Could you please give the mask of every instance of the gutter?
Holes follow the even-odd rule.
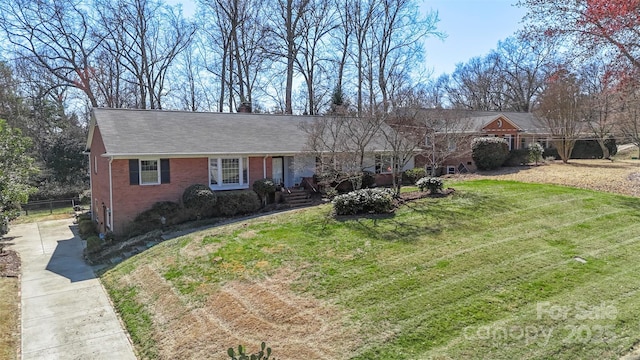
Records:
[[[109,160],[109,212],[108,216],[109,220],[109,228],[112,232],[114,231],[113,226],[113,191],[112,170],[112,163],[113,159],[112,156]]]

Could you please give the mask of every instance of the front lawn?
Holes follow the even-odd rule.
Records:
[[[456,193],[448,198],[424,199],[407,204],[393,215],[362,217],[331,217],[328,205],[276,215],[204,231],[166,242],[128,260],[103,275],[103,281],[144,358],[225,358],[226,348],[243,344],[252,349],[265,340],[279,359],[318,358],[345,359],[434,359],[490,358],[494,359],[559,358],[573,359],[621,357],[640,339],[640,303],[637,299],[640,288],[640,199],[573,188],[502,181],[482,180],[455,183]]]

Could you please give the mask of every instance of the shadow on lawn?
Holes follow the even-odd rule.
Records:
[[[368,214],[356,216],[342,216],[334,218],[345,227],[357,233],[361,236],[376,240],[394,241],[412,243],[425,236],[435,236],[441,234],[445,229],[460,226],[474,226],[468,222],[469,218],[477,218],[477,214],[498,214],[510,211],[510,207],[503,201],[498,201],[488,194],[469,192],[457,192],[453,195],[445,198],[426,198],[407,202],[399,209],[406,208],[410,209],[409,213],[377,214]]]
[[[569,162],[564,164],[564,166],[576,167],[581,168],[606,169],[627,169],[637,167],[635,164],[623,163],[605,162],[607,163],[593,163],[575,162],[569,159]],[[563,163],[558,163],[561,164]]]
[[[347,228],[360,234],[361,236],[376,240],[395,241],[409,243],[415,242],[422,236],[428,234],[437,235],[443,231],[437,224],[426,224],[399,220],[391,217],[383,224],[379,223],[380,218],[375,218],[370,221],[366,216],[352,221],[346,221],[342,224]]]

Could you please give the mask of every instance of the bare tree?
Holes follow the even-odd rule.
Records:
[[[421,156],[432,169],[432,175],[437,174],[440,167],[448,160],[454,157],[467,157],[471,152],[470,143],[475,134],[472,123],[463,111],[447,109],[424,109],[420,103],[428,100],[418,93],[413,98],[405,101],[418,101],[387,117],[379,130],[386,140],[386,145],[393,159],[392,173],[393,177],[393,185],[396,190],[396,194],[400,193],[403,169],[417,156]]]
[[[603,59],[597,60],[595,60],[581,68],[580,79],[585,97],[583,105],[583,119],[601,148],[603,154],[603,158],[610,159],[610,152],[605,142],[612,136],[615,125],[615,103],[617,87],[616,74],[609,64],[605,63]]]
[[[576,76],[568,71],[565,67],[560,67],[548,77],[546,90],[541,94],[538,104],[534,110],[534,113],[539,121],[546,125],[552,137],[552,142],[563,162],[567,163],[571,156],[572,151],[576,141],[582,129],[583,124],[582,117],[582,110],[584,105],[583,96],[581,93],[581,87]]]
[[[448,97],[454,108],[472,110],[502,110],[505,106],[505,100],[502,94],[503,93],[502,84],[499,78],[500,74],[497,67],[497,56],[494,55],[485,57],[475,57],[471,59],[466,63],[457,64],[454,72],[451,77],[451,82],[448,88]]]
[[[379,130],[385,117],[367,117],[325,116],[302,124],[302,129],[307,135],[307,146],[305,151],[315,156],[317,160],[316,173],[324,186],[333,184],[337,186],[346,181],[350,182],[354,189],[359,189],[362,184],[362,178],[363,172],[374,164],[367,162],[367,158],[373,154],[373,149],[384,149],[384,142]]]
[[[623,77],[618,87],[618,93],[616,117],[616,122],[617,130],[621,132],[625,138],[639,148],[639,158],[640,156],[640,87],[637,75],[633,76]]]
[[[527,9],[525,19],[527,31],[533,36],[540,37],[554,37],[565,41],[566,47],[573,55],[581,56],[607,52],[620,63],[625,63],[640,70],[640,43],[638,35],[640,27],[640,8],[636,1],[617,0],[521,0],[516,4]]]
[[[423,53],[422,42],[427,36],[445,37],[442,33],[438,32],[436,26],[439,21],[438,12],[429,11],[424,18],[420,17],[417,4],[412,0],[381,0],[374,22],[373,35],[375,46],[374,50],[376,63],[377,81],[381,96],[382,109],[386,112],[392,104],[393,95],[393,88],[399,89],[403,86],[392,86],[394,82],[409,76],[411,70],[410,66],[415,66],[421,62]]]
[[[219,84],[218,111],[233,111],[239,103],[253,101],[253,92],[260,86],[258,82],[265,76],[270,59],[263,49],[271,47],[273,41],[269,39],[269,33],[266,29],[266,22],[265,13],[269,10],[258,2],[251,0],[217,0],[213,1],[200,1],[199,20],[203,38],[201,52],[206,70],[215,75]]]
[[[301,19],[302,23],[300,30],[302,34],[302,40],[300,45],[299,54],[295,59],[296,66],[299,72],[303,77],[306,85],[307,99],[306,112],[311,115],[317,114],[322,101],[320,95],[316,90],[321,86],[319,80],[326,80],[323,76],[328,70],[328,62],[329,62],[327,41],[329,33],[337,28],[335,10],[332,6],[330,0],[314,0],[303,18]]]
[[[270,50],[271,54],[278,57],[285,65],[285,83],[284,112],[291,115],[293,112],[292,106],[293,82],[295,74],[295,62],[300,50],[303,39],[303,34],[304,18],[313,6],[315,5],[312,0],[273,0],[273,6],[269,22],[268,29],[274,40]]]
[[[499,80],[503,85],[503,96],[505,103],[505,110],[524,112],[529,112],[537,95],[543,90],[545,77],[550,67],[555,63],[555,43],[550,39],[532,40],[521,36],[516,38],[512,37],[498,43],[498,47],[494,52],[499,73]]]
[[[100,13],[102,26],[101,32],[105,34],[105,49],[112,52],[112,57],[121,56],[121,64],[131,76],[138,90],[137,95],[137,106],[141,108],[162,109],[162,97],[166,95],[166,78],[169,68],[174,62],[179,53],[185,49],[191,41],[195,31],[195,27],[185,21],[180,11],[157,0],[119,0],[114,2],[104,0],[97,8]]]
[[[59,80],[56,86],[73,87],[79,89],[85,93],[92,106],[99,106],[93,82],[93,71],[92,56],[102,42],[102,38],[93,34],[94,21],[81,1],[16,0],[0,1],[0,27],[5,34],[6,38],[15,48],[16,56],[25,59],[45,69]]]

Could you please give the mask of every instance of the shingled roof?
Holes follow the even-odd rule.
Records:
[[[475,130],[479,131],[491,121],[496,119],[501,115],[507,118],[521,130],[527,133],[548,133],[547,127],[530,112],[510,112],[488,111],[466,111],[466,116],[473,121],[476,120],[473,124],[479,127]]]
[[[94,126],[98,128],[106,149],[106,156],[188,156],[225,154],[244,155],[282,155],[299,153],[305,150],[308,136],[302,128],[301,124],[324,119],[316,116],[280,115],[244,113],[221,113],[150,110],[94,108],[92,114],[90,133],[88,138],[87,149],[91,147]],[[379,142],[374,144],[375,150],[384,150],[384,145]]]

